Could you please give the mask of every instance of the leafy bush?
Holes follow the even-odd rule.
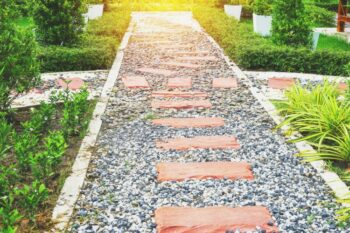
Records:
[[[273,0],[254,0],[253,7],[254,13],[258,15],[271,15],[272,13],[272,6]]]
[[[45,150],[41,152],[31,156],[29,160],[33,175],[39,180],[47,182],[50,177],[54,174],[54,169],[60,161],[65,152],[66,147],[66,143],[62,133],[58,131],[56,132],[51,132],[45,140]]]
[[[48,197],[49,192],[48,191],[44,184],[40,184],[39,180],[35,180],[31,185],[32,186],[25,185],[21,188],[20,189],[18,188],[14,190],[15,195],[18,201],[16,202],[24,209],[25,215],[23,215],[27,217],[33,222],[35,222],[35,214],[38,209],[40,206]]]
[[[287,1],[283,0],[275,0],[273,8],[272,36],[273,41],[278,45],[287,45],[295,47],[302,46],[307,46],[307,47],[311,45],[311,31],[310,26],[306,19],[305,8],[302,0],[291,0]]]
[[[39,0],[36,7],[34,15],[34,19],[37,25],[39,37],[42,42],[46,44],[59,45],[67,45],[75,43],[79,38],[83,31],[84,23],[84,19],[82,15],[85,9],[82,0],[54,0],[56,1]]]
[[[226,16],[221,10],[201,5],[193,10],[194,15],[203,27],[221,46],[225,50],[226,54],[243,68],[254,70],[267,70],[311,73],[333,75],[348,75],[345,67],[350,61],[350,52],[339,52],[326,50],[318,51],[311,51],[305,48],[297,48],[285,46],[276,46],[269,40],[254,34],[252,26],[244,22],[239,23],[235,20]]]
[[[35,41],[34,34],[31,28],[27,29],[18,28],[15,23],[15,19],[21,16],[16,10],[14,0],[0,1],[0,80],[0,111],[7,111],[13,99],[10,94],[16,93],[15,95],[26,92],[39,83],[39,65],[36,59],[37,51],[37,45]]]
[[[115,59],[116,51],[122,37],[127,29],[130,19],[130,10],[124,4],[119,7],[111,8],[111,11],[107,12],[100,18],[89,22],[86,31],[82,36],[81,41],[69,47],[57,46],[43,46],[40,48],[38,57],[42,64],[41,68],[43,72],[67,71],[76,70],[86,70],[109,69]]]
[[[305,6],[306,16],[307,21],[310,22],[311,25],[315,27],[334,27],[335,25],[335,21],[336,13],[320,7],[316,6],[313,4],[309,4]]]
[[[1,223],[0,228],[1,232],[6,233],[15,233],[17,228],[15,227],[14,226],[16,222],[22,218],[17,209],[14,209],[13,206],[14,199],[12,195],[10,195],[6,197],[1,197],[0,202],[0,215]]]

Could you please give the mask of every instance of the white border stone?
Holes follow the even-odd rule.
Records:
[[[81,188],[83,185],[94,148],[102,124],[102,120],[101,118],[105,111],[112,91],[120,71],[124,54],[124,49],[126,48],[134,27],[134,23],[130,23],[129,27],[123,38],[122,42],[120,46],[115,60],[112,66],[100,97],[98,101],[88,128],[88,132],[83,141],[73,166],[71,175],[66,180],[60,194],[52,215],[52,220],[55,224],[53,228],[50,232],[65,232],[74,209],[75,204],[79,196]]]

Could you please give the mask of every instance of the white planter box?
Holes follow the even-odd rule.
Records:
[[[242,5],[224,5],[224,9],[226,14],[231,17],[233,17],[239,21],[240,21],[242,9]]]
[[[313,32],[313,36],[312,41],[313,42],[312,46],[313,50],[316,50],[317,48],[318,43],[320,34],[320,32]]]
[[[104,4],[92,4],[94,5],[89,5],[88,7],[88,11],[87,15],[89,20],[93,20],[98,18],[101,17],[102,17],[104,8]]]
[[[260,15],[253,14],[253,20],[254,32],[259,34],[262,36],[269,36],[271,35],[272,25],[272,16],[268,16]]]

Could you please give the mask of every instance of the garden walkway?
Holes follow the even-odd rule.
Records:
[[[134,29],[126,50],[120,73],[106,111],[96,150],[70,225],[71,232],[158,232],[194,232],[198,233],[223,232],[341,232],[336,226],[334,218],[335,202],[324,182],[308,164],[303,164],[294,155],[297,151],[295,147],[286,143],[283,135],[273,130],[275,126],[269,116],[251,93],[246,80],[240,80],[234,70],[226,63],[221,50],[217,49],[188,13],[138,13],[133,16]]]

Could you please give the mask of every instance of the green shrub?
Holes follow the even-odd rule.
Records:
[[[15,24],[15,20],[20,17],[18,12],[15,7],[14,0],[0,1],[0,80],[0,112],[7,111],[10,106],[13,99],[11,96],[12,93],[20,94],[28,91],[39,83],[39,65],[36,59],[37,53],[37,45],[35,41],[34,34],[31,28],[20,28]]]
[[[0,232],[7,233],[15,233],[17,228],[15,226],[16,222],[20,220],[23,217],[19,214],[18,210],[13,208],[13,205],[14,199],[12,195],[8,195],[10,196],[1,197],[0,202],[0,217],[1,223],[0,228]]]
[[[312,73],[330,75],[348,75],[345,67],[350,61],[350,52],[342,52],[325,50],[317,51],[311,51],[305,48],[297,48],[285,46],[276,46],[269,40],[261,37],[253,33],[253,29],[251,25],[244,22],[239,23],[235,20],[226,16],[222,10],[208,7],[202,5],[195,8],[193,12],[195,17],[206,31],[221,45],[227,55],[243,68],[250,70],[259,70]]]
[[[311,25],[315,27],[334,27],[335,25],[335,21],[336,13],[320,7],[316,6],[312,4],[309,4],[305,6],[306,16],[307,21],[310,22]]]
[[[272,6],[273,0],[254,0],[253,6],[253,10],[255,14],[260,15],[271,15],[272,13]]]
[[[283,0],[275,0],[273,8],[272,36],[273,41],[278,45],[286,45],[296,47],[301,46],[305,46],[309,47],[311,44],[311,31],[310,27],[309,22],[307,22],[304,5],[302,0],[291,0],[287,1]]]
[[[26,185],[25,185],[21,188],[17,188],[13,191],[17,199],[17,203],[24,209],[24,216],[28,218],[33,222],[35,222],[35,215],[38,209],[41,205],[48,197],[49,192],[48,191],[44,184],[40,184],[39,180],[35,180],[30,186]]]
[[[129,24],[130,18],[130,10],[123,5],[114,9],[109,12],[107,12],[100,18],[96,20],[90,21],[87,27],[87,31],[82,36],[81,41],[70,47],[56,46],[43,46],[40,48],[38,57],[42,64],[41,68],[43,72],[69,71],[76,70],[86,70],[109,69],[115,58],[116,52],[120,42]]]
[[[67,146],[64,138],[62,132],[57,131],[55,132],[50,132],[48,137],[45,140],[45,144],[44,151],[31,156],[29,160],[32,172],[35,178],[41,181],[48,182],[49,178],[54,175],[55,171],[54,168],[57,166],[65,152]]]
[[[84,23],[84,19],[82,15],[84,12],[85,8],[82,0],[39,0],[36,7],[34,15],[34,19],[37,25],[39,38],[42,42],[42,43],[56,45],[67,45],[71,44],[76,43],[83,31]]]

